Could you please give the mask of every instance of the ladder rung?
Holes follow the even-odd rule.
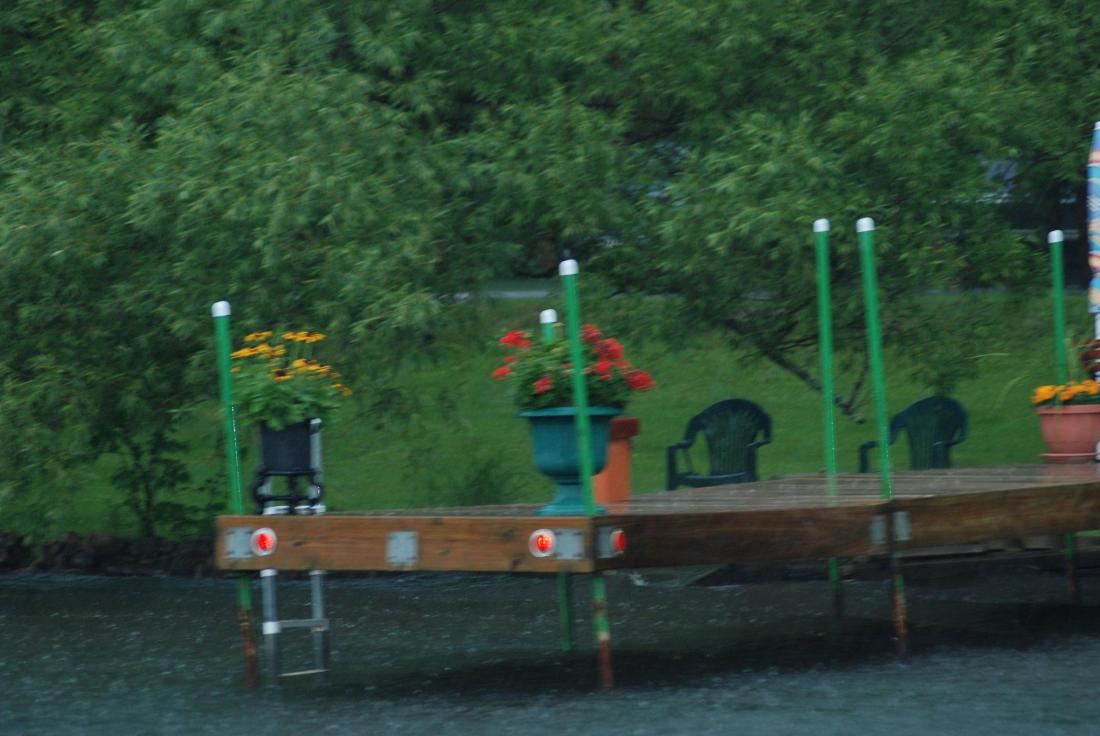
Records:
[[[304,676],[324,674],[328,672],[328,669],[308,669],[298,671],[279,673],[278,677],[284,677],[282,678],[291,677]]]
[[[329,620],[325,618],[305,619],[282,620],[278,622],[282,628],[310,628],[316,631],[327,631],[329,628]]]

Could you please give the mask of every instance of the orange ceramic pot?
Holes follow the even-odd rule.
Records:
[[[1096,446],[1100,438],[1100,404],[1086,404],[1080,405],[1045,407],[1035,409],[1039,417],[1042,435],[1049,451],[1040,455],[1047,463],[1062,463],[1090,462],[1096,459]]]
[[[619,416],[611,419],[607,464],[603,471],[593,477],[593,485],[596,502],[603,504],[624,502],[629,498],[631,487],[631,438],[639,434],[640,423],[638,417],[625,417]]]

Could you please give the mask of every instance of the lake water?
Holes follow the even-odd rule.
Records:
[[[1022,570],[983,578],[909,583],[912,658],[900,662],[893,655],[886,583],[846,583],[849,615],[839,627],[831,619],[829,588],[821,582],[774,583],[708,588],[637,584],[625,575],[608,577],[617,689],[598,691],[587,611],[578,612],[578,637],[585,651],[566,656],[559,649],[555,580],[551,577],[435,575],[333,579],[327,589],[332,625],[333,670],[326,680],[300,678],[250,692],[243,684],[234,581],[18,574],[0,577],[0,735],[89,734],[539,734],[721,734],[885,736],[1100,734],[1100,699],[1092,693],[1100,653],[1100,578],[1084,577],[1085,607],[1067,606],[1063,579],[1056,574]],[[282,616],[307,616],[308,582],[282,583]],[[284,635],[287,666],[308,666],[308,633],[294,630]],[[578,602],[590,598],[586,578],[575,579]]]

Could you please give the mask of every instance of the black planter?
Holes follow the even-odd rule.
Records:
[[[320,420],[314,419],[289,425],[280,430],[275,430],[264,424],[260,424],[259,464],[252,487],[252,494],[262,513],[319,513],[324,510],[321,502],[323,491],[320,462]],[[278,494],[274,489],[274,477],[286,477],[286,491]],[[301,481],[304,477],[307,481],[303,489]]]
[[[299,475],[312,473],[311,456],[311,423],[309,419],[301,422],[287,426],[280,430],[273,430],[265,424],[260,425],[260,461],[262,470],[270,475]]]

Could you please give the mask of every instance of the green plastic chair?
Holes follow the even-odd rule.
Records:
[[[673,490],[681,485],[700,487],[753,481],[757,479],[756,462],[756,450],[771,441],[771,418],[759,405],[745,399],[728,399],[715,403],[690,419],[683,440],[669,445],[667,449],[667,490]],[[690,450],[701,433],[705,439],[709,462],[709,471],[705,473],[696,471],[691,461]],[[678,460],[681,455],[684,460],[682,471]]]
[[[968,432],[968,416],[962,405],[954,399],[943,396],[932,396],[917,401],[893,417],[890,423],[889,440],[891,446],[903,430],[907,434],[910,451],[910,467],[914,470],[950,467],[950,448],[966,439]],[[861,444],[859,450],[859,468],[861,473],[870,472],[870,451],[879,445],[875,440]]]

